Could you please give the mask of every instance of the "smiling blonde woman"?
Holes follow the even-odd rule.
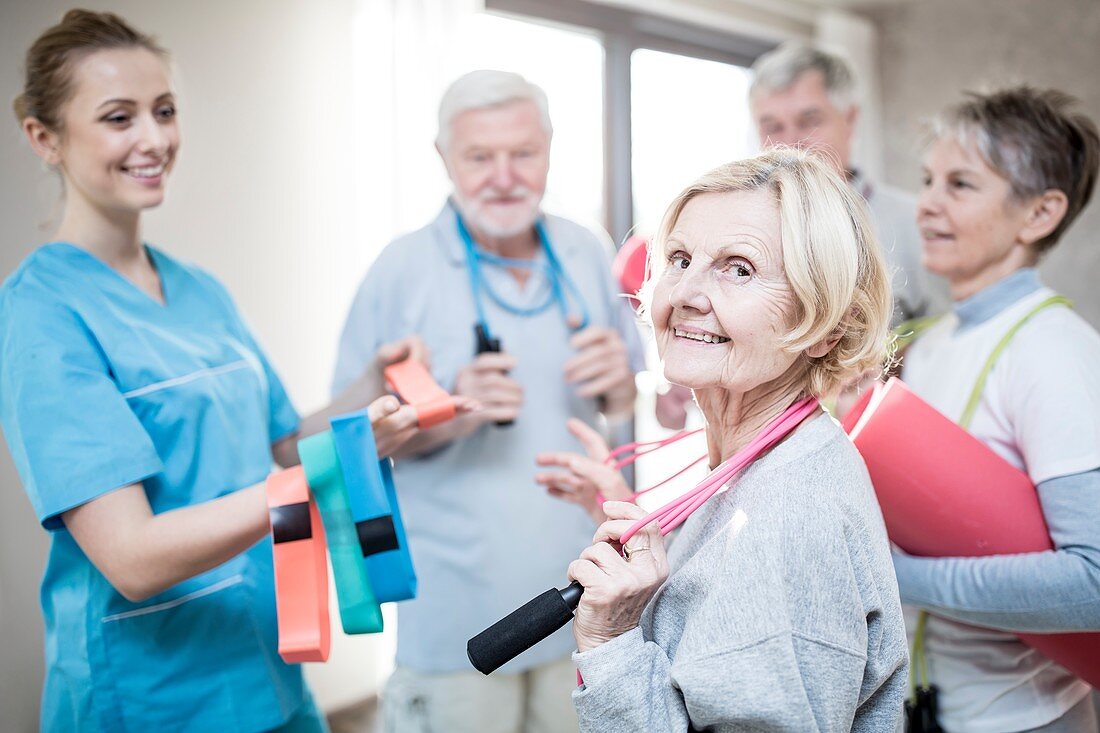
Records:
[[[819,409],[688,519],[668,553],[654,524],[627,540],[623,557],[611,546],[644,512],[630,502],[606,502],[607,518],[593,544],[570,566],[570,575],[586,587],[573,624],[578,650],[574,658],[585,682],[573,695],[583,731],[687,730],[892,731],[900,718],[908,664],[900,604],[883,523],[863,462],[839,427]],[[801,151],[779,150],[713,170],[684,190],[669,207],[651,250],[652,273],[643,293],[667,379],[691,389],[705,417],[711,469],[730,458],[797,401],[826,394],[846,380],[885,361],[891,299],[887,274],[862,201],[825,163]]]

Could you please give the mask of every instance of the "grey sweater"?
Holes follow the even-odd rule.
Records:
[[[908,660],[900,602],[883,521],[862,459],[837,425],[827,416],[818,416],[748,468],[731,489],[714,497],[687,521],[669,551],[670,576],[644,610],[639,627],[590,651],[573,655],[585,682],[573,695],[582,731],[842,731],[893,731],[897,726],[906,689]]]

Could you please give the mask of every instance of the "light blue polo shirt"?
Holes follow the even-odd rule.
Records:
[[[43,731],[264,731],[283,725],[304,703],[300,667],[283,663],[278,654],[270,538],[222,565],[136,604],[126,600],[96,569],[63,525],[62,513],[126,485],[142,481],[154,514],[207,501],[262,481],[272,468],[271,443],[296,430],[299,420],[278,379],[222,286],[202,270],[184,265],[152,247],[147,250],[161,277],[166,304],[158,303],[93,255],[69,244],[53,242],[36,250],[0,288],[0,415],[8,445],[39,520],[50,531],[51,543],[41,594],[46,630],[46,676],[42,705]]]
[[[568,342],[571,334],[559,309],[553,306],[530,318],[505,311],[486,294],[481,298],[492,333],[519,363],[512,375],[524,388],[524,405],[512,427],[489,425],[428,455],[397,461],[394,477],[419,582],[418,598],[399,604],[397,665],[419,672],[436,673],[472,670],[465,651],[468,639],[539,593],[567,584],[566,568],[591,541],[595,529],[590,518],[575,505],[550,497],[534,480],[536,455],[543,451],[581,451],[581,447],[564,426],[570,416],[594,425],[597,415],[596,400],[579,398],[563,376],[564,363],[575,354]],[[475,311],[463,244],[457,231],[455,213],[448,203],[431,225],[393,241],[379,256],[359,288],[342,335],[333,389],[339,392],[365,369],[381,344],[418,333],[430,348],[433,377],[446,389],[453,389],[457,373],[475,357]],[[638,331],[617,293],[610,271],[609,253],[592,232],[563,218],[547,216],[543,222],[557,257],[582,294],[593,325],[617,328],[632,351],[635,370],[641,367]],[[505,270],[484,264],[481,277],[514,306],[529,307],[542,301],[546,283],[535,273],[523,287]],[[569,625],[501,669],[515,672],[565,657],[576,647]]]

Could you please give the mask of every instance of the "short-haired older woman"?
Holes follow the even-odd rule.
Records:
[[[583,685],[573,693],[583,731],[744,731],[892,731],[900,719],[908,664],[901,610],[884,526],[863,461],[838,426],[818,409],[804,422],[690,517],[667,554],[655,523],[627,539],[622,557],[610,544],[645,513],[632,503],[609,501],[594,543],[570,567],[570,575],[585,587],[573,624]],[[685,189],[670,206],[651,248],[652,272],[644,293],[667,379],[691,388],[704,415],[712,469],[748,444],[760,430],[801,399],[825,395],[848,378],[884,361],[891,302],[888,278],[862,201],[822,160],[798,151],[774,151],[715,169]]]
[[[1072,109],[1075,100],[1061,92],[1021,87],[974,95],[939,116],[924,158],[924,186],[917,206],[925,267],[949,281],[954,311],[918,336],[903,358],[903,379],[925,399],[1030,477],[1035,484],[1055,550],[1010,556],[933,559],[896,555],[895,566],[904,603],[930,611],[914,657],[925,654],[927,678],[919,681],[939,687],[940,723],[952,733],[1035,731],[1085,733],[1098,730],[1088,685],[1008,632],[1100,631],[1100,335],[1039,280],[1035,264],[1053,247],[1089,201],[1096,180],[1100,150],[1096,124]],[[1003,344],[1003,350],[987,371],[991,356]]]

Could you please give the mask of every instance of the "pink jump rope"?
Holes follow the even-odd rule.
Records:
[[[634,442],[622,445],[612,450],[604,460],[605,465],[617,470],[632,464],[640,458],[679,441],[702,432],[702,428],[694,430],[684,430],[664,439],[646,442]],[[638,497],[656,489],[668,483],[707,458],[706,453],[668,477],[648,488],[633,494],[628,500],[633,502]],[[599,506],[603,505],[605,498],[602,493],[597,492],[596,499]]]
[[[469,640],[467,645],[468,657],[475,668],[484,674],[488,674],[562,627],[570,620],[583,592],[583,587],[576,581],[563,589],[551,588]],[[817,398],[807,397],[787,408],[782,415],[770,423],[747,445],[717,467],[696,487],[635,522],[619,539],[623,546],[639,531],[654,521],[659,522],[661,536],[669,534],[764,452],[777,444],[810,416],[821,410]],[[612,451],[604,461],[618,469],[641,457],[699,431],[683,431],[664,440],[624,445]],[[701,458],[646,491],[661,486],[699,462]]]

